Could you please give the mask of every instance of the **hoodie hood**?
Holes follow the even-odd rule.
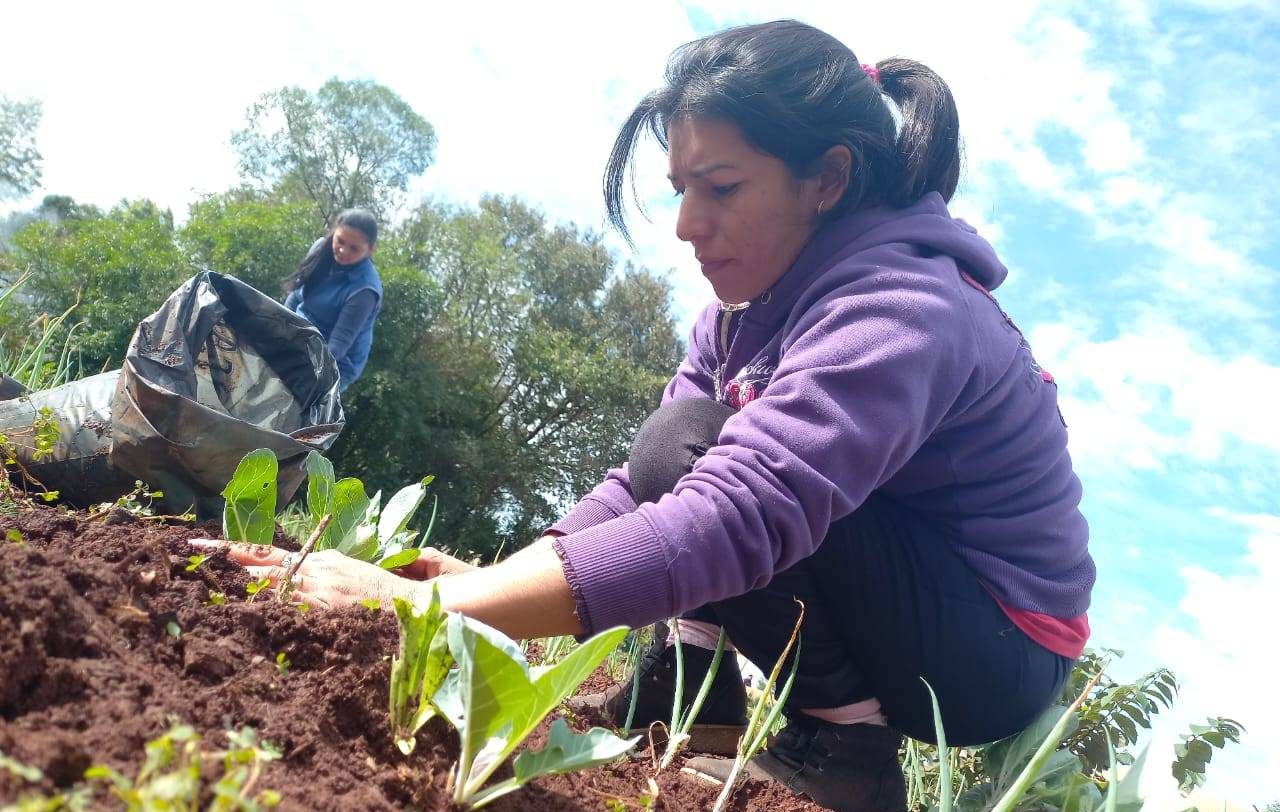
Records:
[[[789,269],[770,289],[753,301],[744,316],[746,320],[759,323],[781,323],[803,292],[820,275],[850,256],[888,245],[911,245],[928,255],[948,255],[987,291],[995,290],[1009,273],[998,258],[992,246],[964,221],[951,217],[940,194],[931,192],[911,206],[903,208],[879,206],[859,211],[827,224],[817,231]]]

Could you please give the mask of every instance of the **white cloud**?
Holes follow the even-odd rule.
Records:
[[[1178,606],[1179,616],[1156,627],[1153,646],[1157,658],[1176,672],[1182,685],[1175,709],[1157,725],[1150,762],[1154,775],[1144,775],[1144,784],[1152,794],[1150,809],[1179,809],[1164,766],[1173,759],[1172,746],[1191,722],[1202,723],[1207,717],[1224,716],[1239,721],[1248,729],[1241,743],[1215,753],[1208,772],[1211,792],[1239,803],[1265,804],[1280,798],[1280,705],[1274,697],[1274,676],[1280,668],[1280,650],[1275,645],[1276,596],[1280,593],[1280,515],[1257,514],[1247,515],[1215,510],[1215,517],[1228,520],[1249,532],[1248,553],[1240,563],[1240,572],[1223,574],[1192,565],[1182,571],[1187,593]]]
[[[1280,401],[1280,369],[1246,353],[1224,358],[1209,350],[1193,333],[1167,321],[1153,319],[1138,323],[1116,337],[1093,341],[1093,328],[1086,324],[1044,324],[1031,330],[1029,338],[1039,360],[1060,381],[1062,410],[1071,428],[1071,452],[1080,465],[1113,472],[1126,469],[1161,470],[1175,457],[1205,463],[1220,459],[1225,445],[1233,439],[1280,461],[1280,433],[1275,426],[1275,404]]]

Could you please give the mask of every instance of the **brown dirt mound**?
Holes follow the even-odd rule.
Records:
[[[0,519],[0,753],[43,771],[44,780],[32,784],[0,768],[0,808],[29,792],[64,790],[80,782],[86,767],[103,763],[132,776],[141,763],[144,743],[165,733],[176,720],[193,725],[214,750],[226,744],[224,731],[247,725],[283,751],[283,759],[267,764],[257,786],[279,791],[288,810],[450,810],[446,782],[456,754],[456,737],[442,721],[427,725],[412,756],[403,758],[391,741],[386,713],[390,657],[398,638],[393,614],[360,609],[304,613],[268,598],[245,601],[246,571],[219,554],[187,573],[188,539],[218,534],[217,526],[159,525],[117,513],[90,522],[84,514],[39,507]],[[491,805],[494,810],[587,810],[640,808],[651,770],[647,759],[638,758],[581,773],[545,778]],[[659,776],[658,810],[706,810],[712,805],[717,791],[673,770]],[[732,808],[803,812],[818,809],[774,788],[750,783],[738,789]],[[226,605],[208,605],[210,590],[226,593]],[[275,665],[281,651],[292,664],[284,674]],[[21,544],[3,540],[10,528],[22,533]],[[99,794],[94,808],[114,808],[108,796]]]

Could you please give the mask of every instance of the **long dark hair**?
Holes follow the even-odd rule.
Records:
[[[879,82],[870,77],[849,47],[819,29],[791,19],[731,28],[681,46],[673,52],[665,72],[665,86],[645,96],[623,125],[611,152],[604,176],[604,195],[610,222],[628,239],[622,189],[629,177],[634,182],[632,159],[640,136],[648,129],[666,150],[668,126],[681,117],[702,117],[733,122],[750,145],[783,161],[796,178],[810,177],[820,171],[820,160],[832,146],[845,145],[854,157],[844,195],[821,216],[833,219],[873,201],[905,207],[932,190],[949,200],[956,188],[961,164],[958,117],[951,91],[939,76],[921,63],[896,57],[876,64]],[[902,121],[899,129],[882,93],[898,105]]]
[[[281,281],[286,295],[299,287],[303,287],[318,269],[331,265],[334,260],[332,244],[334,232],[340,227],[344,226],[353,228],[361,232],[367,239],[371,248],[376,244],[378,236],[378,225],[375,217],[369,211],[359,208],[351,208],[342,211],[335,216],[325,235],[312,246],[295,271]]]

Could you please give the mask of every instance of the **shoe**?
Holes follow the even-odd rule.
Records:
[[[736,659],[732,652],[726,652],[722,657],[705,702],[691,729],[687,750],[732,756],[747,722],[747,706],[745,689]],[[654,722],[670,725],[676,686],[676,659],[674,646],[666,646],[664,634],[646,651],[639,664],[639,690],[631,727],[621,732],[624,736],[646,734]],[[631,700],[633,676],[628,677],[603,693],[575,697],[567,703],[574,712],[592,711],[619,729],[625,724]],[[686,708],[695,698],[714,656],[713,651],[687,644],[682,646],[685,683],[681,708]],[[659,726],[654,733],[658,734],[666,728]]]
[[[866,724],[838,725],[821,721],[802,713],[793,713],[787,725],[767,748],[747,765],[746,773],[757,780],[780,784],[794,793],[806,796],[817,804],[837,812],[906,812],[906,788],[898,754],[903,735],[890,727]],[[682,769],[699,777],[723,784],[728,777],[733,762],[714,758],[691,758]]]

